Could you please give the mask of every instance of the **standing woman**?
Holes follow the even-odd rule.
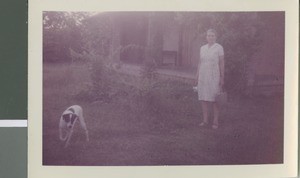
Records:
[[[219,126],[219,106],[216,100],[216,96],[220,93],[223,88],[224,82],[224,52],[223,48],[220,44],[216,43],[216,31],[213,29],[209,29],[206,34],[207,44],[201,47],[200,52],[200,60],[198,65],[197,76],[197,82],[198,98],[201,102],[203,115],[203,120],[200,124],[200,127],[207,126],[209,122],[208,117],[209,106],[213,104],[213,119],[212,128],[216,130]]]

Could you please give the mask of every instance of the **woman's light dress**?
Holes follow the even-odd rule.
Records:
[[[224,56],[224,52],[223,48],[220,44],[216,43],[209,47],[208,44],[207,44],[201,47],[200,52],[200,63],[198,81],[197,89],[198,91],[198,99],[204,101],[209,101],[213,102],[220,91],[220,77],[219,58],[220,56]]]

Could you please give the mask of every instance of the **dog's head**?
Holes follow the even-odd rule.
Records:
[[[77,119],[77,115],[72,113],[67,113],[69,114],[64,114],[62,117],[66,124],[67,124],[67,128],[71,129],[73,125],[74,124],[76,119]]]

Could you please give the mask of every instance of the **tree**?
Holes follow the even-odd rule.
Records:
[[[89,13],[81,12],[56,12],[48,11],[43,13],[43,56],[44,62],[67,62],[71,60],[70,49],[78,52],[82,52],[82,21],[88,17],[89,17]]]

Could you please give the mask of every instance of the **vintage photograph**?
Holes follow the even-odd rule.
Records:
[[[282,164],[284,159],[284,119],[285,11],[220,12],[176,11],[109,11],[103,12],[81,11],[43,11],[42,55],[42,90],[42,164],[46,166],[140,166],[185,165],[241,165],[264,164]]]

